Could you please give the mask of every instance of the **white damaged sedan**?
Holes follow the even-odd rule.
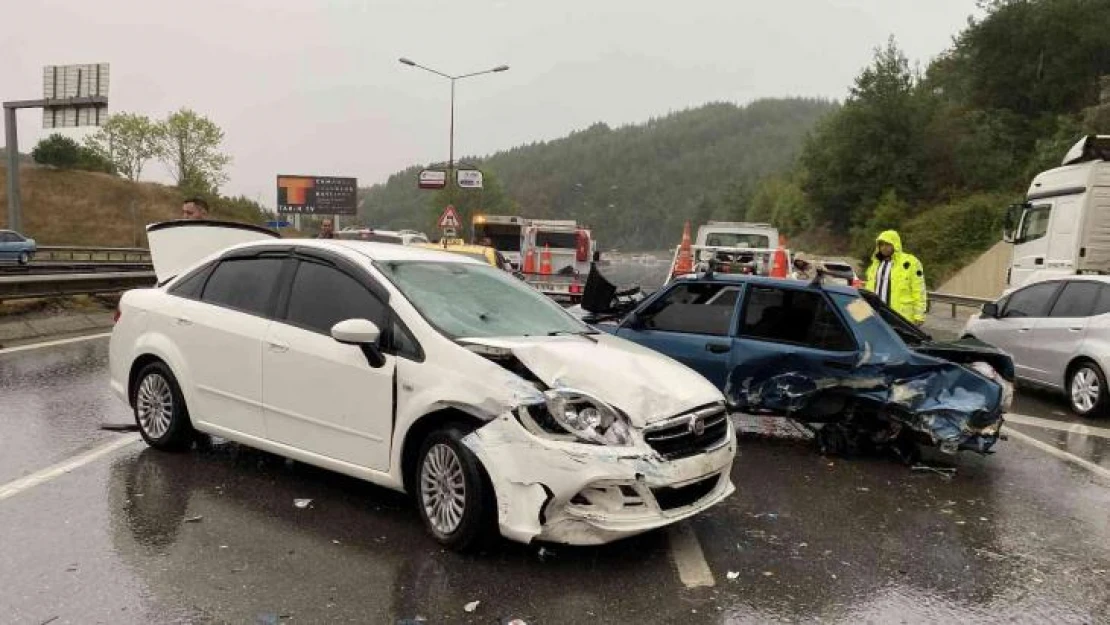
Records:
[[[132,406],[142,437],[156,449],[188,449],[198,433],[214,435],[411,494],[428,531],[440,542],[457,550],[475,547],[497,532],[511,540],[598,544],[659,528],[708,509],[735,491],[729,475],[737,444],[720,391],[696,372],[656,352],[589,328],[542,294],[503,271],[459,255],[408,247],[355,241],[282,239],[266,229],[220,222],[190,221],[155,224],[147,227],[158,287],[128,291],[121,299],[110,346],[111,385],[118,396]]]

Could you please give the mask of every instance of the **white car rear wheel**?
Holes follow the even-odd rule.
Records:
[[[1095,417],[1104,415],[1107,410],[1107,382],[1105,376],[1098,366],[1090,362],[1082,362],[1073,369],[1068,382],[1068,394],[1070,407],[1078,416]]]

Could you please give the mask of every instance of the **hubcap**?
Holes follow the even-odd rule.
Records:
[[[167,432],[171,424],[173,407],[173,400],[169,384],[162,375],[155,373],[144,378],[137,394],[136,406],[139,425],[147,435],[153,438],[160,438]]]
[[[1073,405],[1082,412],[1090,412],[1098,402],[1101,390],[1097,374],[1089,368],[1083,368],[1078,371],[1073,378],[1071,386],[1071,396]]]
[[[436,531],[444,535],[454,532],[461,523],[465,509],[466,487],[461,463],[453,448],[441,443],[435,445],[426,455],[421,472],[421,491],[424,510],[427,517]]]

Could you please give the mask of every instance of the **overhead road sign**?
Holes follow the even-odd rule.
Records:
[[[279,214],[304,214],[353,215],[357,214],[357,179],[350,177],[330,177],[307,175],[277,175],[277,209]]]
[[[456,172],[457,183],[460,188],[475,188],[479,189],[483,188],[483,175],[481,171],[476,169],[469,170],[467,169],[461,169]]]
[[[419,189],[441,189],[445,188],[447,181],[447,172],[439,170],[422,170],[419,175]]]
[[[85,126],[101,126],[108,116],[109,64],[105,63],[55,66],[45,66],[43,70],[43,128],[63,128]]]

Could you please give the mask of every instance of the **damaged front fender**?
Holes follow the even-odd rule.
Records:
[[[666,460],[647,447],[614,447],[550,440],[533,435],[511,414],[506,414],[466,436],[462,441],[482,461],[496,493],[499,525],[502,536],[523,543],[539,540],[580,545],[599,544],[645,532],[699,513],[726,498],[735,490],[729,475],[735,451],[735,435],[730,428],[728,443],[720,448],[678,460]]]

